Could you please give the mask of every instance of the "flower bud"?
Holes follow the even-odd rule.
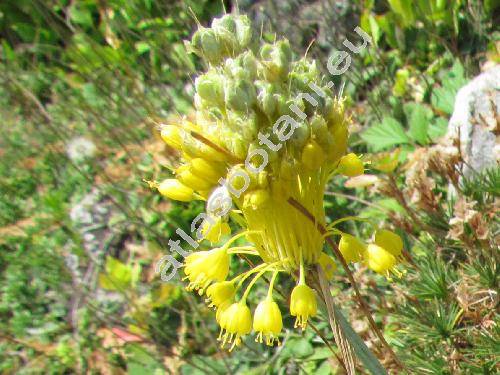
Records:
[[[225,173],[224,169],[222,165],[216,162],[209,162],[204,159],[200,158],[195,158],[190,161],[190,168],[191,172],[200,177],[206,179],[214,184],[218,182],[219,178],[223,176]]]
[[[183,138],[185,133],[183,129],[178,126],[172,125],[162,125],[160,134],[163,141],[168,145],[173,148],[177,150],[181,150],[183,143]]]
[[[258,81],[260,82],[255,82],[258,89],[257,101],[260,108],[266,115],[268,118],[272,119],[276,111],[278,102],[276,98],[273,90],[271,85],[267,83]]]
[[[175,171],[178,180],[180,181],[185,185],[195,190],[199,191],[203,191],[208,190],[215,184],[194,174],[190,171],[188,165],[184,165],[180,167]]]
[[[254,86],[248,82],[243,80],[236,81],[232,80],[227,80],[224,88],[225,94],[225,103],[227,107],[236,111],[244,112],[250,110],[254,104],[256,100],[256,95]]]
[[[205,28],[200,28],[193,36],[191,44],[191,49],[201,57],[208,61],[210,63],[215,64],[220,61],[223,57],[223,55],[220,44],[217,39],[217,37],[214,30]]]
[[[246,16],[240,16],[235,19],[236,27],[236,37],[238,41],[240,48],[244,49],[248,47],[251,41],[253,32],[252,31],[252,27],[250,19]]]
[[[338,171],[342,174],[349,177],[355,177],[364,174],[364,166],[362,161],[357,155],[353,153],[349,153],[341,158],[338,167]]]
[[[335,161],[339,159],[344,155],[347,149],[348,135],[347,127],[344,125],[340,125],[332,128],[333,141],[333,145],[331,146],[331,150],[328,156],[329,160]]]
[[[195,81],[196,90],[199,96],[205,101],[209,103],[222,104],[224,101],[224,95],[223,82],[224,78],[220,75],[215,73],[206,73],[206,74],[199,76]]]
[[[312,140],[304,146],[302,153],[302,162],[305,167],[311,170],[315,170],[321,167],[325,160],[325,155],[323,149],[314,141]]]
[[[194,199],[194,194],[193,190],[180,182],[176,179],[166,179],[158,186],[158,190],[162,195],[174,200],[183,201],[190,201]]]
[[[310,125],[311,131],[317,141],[320,142],[324,139],[329,135],[328,127],[326,122],[323,117],[315,115],[312,119],[311,118]]]

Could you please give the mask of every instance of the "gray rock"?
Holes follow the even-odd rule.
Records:
[[[465,86],[460,89],[455,99],[454,110],[448,126],[448,138],[459,138],[462,156],[466,162],[464,173],[466,177],[483,170],[498,165],[500,158],[499,128],[500,98],[500,65],[496,65],[475,78]]]

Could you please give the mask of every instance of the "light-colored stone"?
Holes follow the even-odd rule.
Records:
[[[474,173],[498,165],[500,158],[500,139],[497,135],[499,131],[500,93],[500,63],[493,67],[478,76],[459,90],[455,100],[454,110],[448,126],[448,138],[459,138],[462,156],[466,162],[464,169],[465,176],[469,176]]]

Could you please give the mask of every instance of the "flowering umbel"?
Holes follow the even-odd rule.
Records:
[[[327,181],[336,174],[356,176],[364,172],[364,164],[356,154],[346,154],[348,138],[348,119],[344,112],[343,100],[334,96],[327,81],[320,73],[315,63],[304,57],[295,61],[288,40],[260,44],[252,36],[251,22],[246,16],[226,15],[213,21],[211,28],[200,27],[186,46],[206,63],[207,71],[195,79],[195,97],[196,119],[193,123],[184,119],[176,124],[162,125],[161,136],[167,144],[180,152],[182,163],[174,171],[176,177],[157,184],[160,193],[170,198],[185,201],[192,199],[207,199],[207,217],[196,232],[213,244],[229,237],[228,215],[244,228],[243,232],[227,240],[223,246],[190,254],[185,261],[184,271],[189,282],[188,289],[207,294],[207,302],[217,309],[216,319],[221,328],[220,341],[233,349],[252,328],[257,332],[257,341],[271,345],[278,342],[283,323],[280,308],[272,297],[274,282],[279,273],[299,276],[298,284],[291,293],[290,312],[296,319],[296,326],[305,329],[309,319],[317,314],[316,294],[306,283],[308,271],[318,263],[330,280],[336,268],[334,260],[322,251],[325,237],[317,228],[326,226],[323,197]],[[398,245],[392,237],[383,233],[378,235],[375,246],[385,249],[385,253],[368,248],[353,237],[341,236],[347,247],[340,250],[348,262],[364,260],[368,266],[381,273],[393,268],[395,261],[389,264],[386,254],[395,259]],[[258,304],[253,318],[246,301],[251,289],[265,273],[273,273],[267,298]],[[261,258],[262,262],[246,272],[228,279],[231,257],[236,254]],[[289,202],[298,202],[315,220],[309,219]],[[244,236],[254,245],[236,246],[235,241]],[[384,254],[377,264],[377,254]]]

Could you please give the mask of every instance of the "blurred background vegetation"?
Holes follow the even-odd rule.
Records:
[[[289,38],[297,54],[310,53],[324,69],[329,55],[342,48],[343,39],[357,40],[353,31],[358,24],[374,39],[372,47],[353,57],[353,66],[342,77],[348,108],[353,120],[351,150],[364,154],[372,167],[362,180],[335,180],[324,199],[329,219],[356,214],[398,231],[405,239],[406,276],[389,282],[356,266],[353,270],[376,321],[393,348],[413,374],[491,374],[499,372],[498,281],[499,209],[500,173],[497,166],[467,175],[463,174],[464,155],[448,154],[444,140],[458,88],[500,61],[499,3],[492,0],[282,1],[139,0],[7,0],[0,3],[0,324],[0,373],[206,374],[249,374],[342,373],[327,320],[320,316],[304,334],[287,330],[282,347],[269,349],[246,339],[243,347],[230,355],[219,349],[215,339],[218,329],[202,299],[185,292],[180,278],[163,284],[153,268],[167,249],[167,242],[178,226],[188,231],[190,222],[202,209],[202,203],[179,204],[163,199],[142,180],[165,179],[176,157],[158,138],[157,123],[192,113],[192,83],[200,61],[185,52],[184,43],[199,23],[206,25],[225,11],[247,12],[264,39],[274,40],[276,34]],[[398,371],[357,308],[351,288],[340,268],[331,291],[355,328],[390,373]],[[345,227],[361,235],[368,230],[360,223]],[[498,135],[498,112],[494,131]]]

